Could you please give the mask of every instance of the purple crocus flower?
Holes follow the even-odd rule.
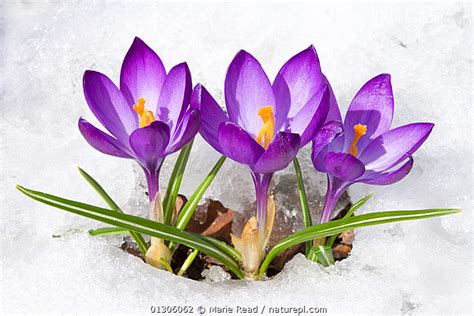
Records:
[[[237,162],[249,166],[256,190],[257,212],[257,222],[260,228],[264,227],[266,212],[268,187],[274,172],[286,168],[295,157],[299,149],[307,144],[323,124],[328,116],[334,119],[340,118],[335,100],[328,83],[321,71],[319,61],[314,47],[310,46],[287,61],[271,84],[260,64],[252,55],[242,50],[235,56],[228,69],[225,81],[225,96],[227,115],[202,85],[195,86],[191,100],[191,106],[201,109],[201,134],[206,141],[219,152]]]
[[[190,141],[199,130],[200,120],[199,110],[189,108],[189,103],[192,86],[190,71],[186,63],[182,63],[175,66],[167,73],[158,55],[139,38],[135,39],[123,61],[120,77],[120,89],[108,77],[101,73],[89,70],[84,73],[83,82],[83,87],[86,100],[92,112],[111,135],[99,130],[81,117],[78,123],[80,131],[90,145],[103,153],[117,157],[135,159],[145,171],[150,201],[154,199],[158,191],[159,171],[165,156],[177,151]]]
[[[324,223],[330,220],[337,201],[341,194],[352,184],[358,182],[376,185],[387,185],[400,181],[409,173],[413,165],[412,155],[423,143],[428,137],[434,125],[430,123],[414,123],[390,129],[394,110],[394,104],[390,74],[381,74],[370,80],[362,87],[353,99],[348,109],[343,125],[337,121],[332,121],[324,125],[316,135],[313,142],[312,159],[314,166],[318,171],[328,174],[328,189],[320,222]]]

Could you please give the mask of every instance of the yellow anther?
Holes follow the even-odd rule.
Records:
[[[354,137],[349,150],[349,153],[353,155],[353,156],[357,156],[358,152],[357,143],[362,136],[366,134],[367,130],[367,126],[359,123],[360,124],[358,124],[354,126]]]
[[[143,115],[143,113],[145,109],[144,104],[145,106],[145,99],[143,98],[138,98],[138,105],[136,104],[133,105],[133,109],[139,116]]]
[[[256,138],[257,142],[262,145],[266,150],[273,139],[275,126],[275,119],[272,106],[264,106],[258,111],[258,115],[262,118],[264,124],[260,130]]]
[[[146,109],[145,106],[145,99],[143,98],[138,98],[138,105],[136,104],[133,105],[133,110],[138,114],[139,118],[139,126],[140,128],[148,126],[153,122],[155,121],[154,115],[152,111]]]

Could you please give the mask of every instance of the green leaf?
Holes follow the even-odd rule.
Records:
[[[242,262],[242,257],[239,251],[229,245],[223,241],[208,236],[200,235],[199,234],[200,237],[225,252],[231,256],[238,262]]]
[[[214,166],[207,176],[206,176],[197,189],[193,194],[188,200],[180,212],[176,221],[175,225],[178,229],[182,229],[184,230],[192,217],[200,200],[216,176],[225,161],[226,157],[222,156]],[[174,243],[170,243],[169,248],[173,251],[178,246]]]
[[[199,252],[198,250],[194,250],[191,254],[189,254],[182,266],[177,274],[178,276],[182,276],[187,270],[194,260],[195,259]]]
[[[347,219],[351,217],[354,212],[364,205],[373,195],[372,193],[371,193],[358,201],[354,204],[344,216],[343,219]]]
[[[299,162],[296,156],[293,161],[296,176],[297,180],[299,196],[301,208],[302,210],[303,220],[305,227],[312,227],[312,221],[309,206],[308,204],[304,186],[303,178]],[[305,252],[307,256],[312,246],[311,241],[307,241],[305,247]]]
[[[318,247],[316,246],[314,247],[312,247],[309,252],[307,256],[306,256],[308,260],[310,260],[316,263],[318,262],[318,257],[316,255],[316,251]]]
[[[121,213],[123,213],[123,212],[120,208],[115,202],[95,179],[84,170],[80,167],[79,166],[77,167],[79,172],[85,179],[96,191],[104,200],[111,209]]]
[[[357,210],[367,202],[373,195],[374,194],[370,194],[361,199],[353,205],[352,206],[344,216],[342,219],[346,219],[350,218],[355,211]],[[340,234],[335,234],[329,238],[326,244],[328,246],[332,247],[332,246],[337,238],[337,236]]]
[[[170,177],[165,195],[163,202],[163,206],[164,218],[166,224],[170,224],[175,206],[176,200],[183,177],[188,160],[193,144],[194,139],[191,142],[182,148],[173,169],[172,173]]]
[[[314,250],[314,255],[317,259],[316,261],[314,260],[312,261],[318,262],[325,267],[327,267],[334,264],[334,259],[332,253],[331,247],[319,245],[319,246],[313,248]]]
[[[88,204],[70,200],[44,193],[27,189],[21,186],[17,185],[17,189],[29,197],[43,203],[69,212],[129,230],[177,243],[183,244],[191,248],[197,249],[202,252],[218,260],[227,267],[240,278],[244,278],[237,262],[228,254],[202,238],[198,235],[183,231],[173,226],[163,224],[139,217],[121,213]],[[210,239],[210,237],[205,238]]]
[[[164,268],[169,272],[173,274],[174,273],[171,266],[170,265],[165,259],[160,257],[159,259]]]
[[[344,231],[366,226],[370,226],[394,222],[420,219],[446,215],[460,212],[460,209],[428,209],[424,210],[409,210],[395,211],[379,212],[355,216],[345,219],[336,220],[306,228],[282,240],[275,244],[266,257],[260,267],[259,276],[262,276],[267,270],[269,265],[276,256],[285,250],[298,244],[311,240],[322,237],[330,236]]]
[[[197,235],[202,239],[212,244],[234,258],[237,262],[241,262],[242,260],[241,254],[237,250],[226,243],[220,240],[202,235]],[[118,235],[122,235],[129,234],[128,230],[118,227],[105,227],[101,228],[93,229],[89,230],[89,234],[95,236]]]
[[[117,212],[122,213],[124,212],[120,208],[97,181],[85,171],[79,167],[78,168],[79,172],[85,179],[95,190],[104,200],[111,209]],[[145,255],[147,251],[148,247],[147,243],[144,239],[140,234],[136,232],[130,231],[130,234],[135,241],[139,248],[142,254]]]
[[[119,227],[101,227],[103,228],[92,229],[88,231],[91,236],[98,236],[117,235],[125,235],[131,233],[127,230]]]

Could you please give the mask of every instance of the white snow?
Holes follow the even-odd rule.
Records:
[[[471,314],[473,298],[472,244],[472,10],[469,4],[330,4],[173,3],[147,4],[103,3],[51,4],[3,3],[1,30],[2,83],[0,87],[1,101],[1,280],[1,313],[55,313],[149,313],[151,306],[169,305],[212,306],[266,306],[325,307],[330,314]],[[93,238],[86,231],[101,224],[51,208],[28,199],[15,190],[16,184],[95,204],[103,203],[76,171],[77,164],[95,176],[128,212],[141,215],[146,206],[136,207],[137,200],[143,200],[132,162],[102,155],[87,145],[76,128],[80,115],[96,122],[87,106],[82,93],[82,75],[85,69],[95,69],[105,73],[117,82],[122,58],[136,34],[157,51],[168,69],[181,61],[188,61],[195,82],[202,82],[222,103],[224,72],[236,52],[243,48],[254,54],[273,78],[284,61],[310,44],[316,45],[324,71],[331,82],[343,111],[362,84],[381,72],[391,73],[395,97],[395,126],[417,121],[435,122],[436,126],[428,141],[415,155],[415,170],[403,181],[389,187],[353,186],[350,192],[354,200],[372,192],[376,194],[362,212],[438,207],[461,207],[465,212],[453,216],[367,228],[358,230],[352,257],[326,270],[300,256],[294,258],[280,275],[266,282],[196,282],[154,269],[120,250],[119,237]],[[252,182],[244,167],[228,160],[206,195],[216,197],[235,210],[253,201]],[[190,194],[219,157],[202,139],[197,139],[183,186],[183,193]],[[324,182],[311,168],[308,149],[300,154],[309,192],[322,191]],[[174,156],[165,163],[162,184],[166,185]],[[294,173],[292,166],[275,177]]]

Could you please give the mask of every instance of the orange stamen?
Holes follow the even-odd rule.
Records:
[[[145,106],[145,99],[143,98],[138,98],[138,105],[136,104],[133,105],[133,110],[138,114],[139,118],[139,126],[140,128],[148,126],[153,122],[155,121],[154,115],[152,111],[146,109]]]
[[[353,156],[357,156],[358,152],[357,143],[362,136],[366,134],[367,130],[367,126],[359,123],[360,124],[358,124],[354,126],[354,137],[349,150],[349,153],[353,155]]]
[[[275,126],[275,119],[272,106],[264,106],[258,111],[258,115],[262,118],[264,124],[260,130],[256,138],[257,142],[262,145],[266,150],[273,139]]]

